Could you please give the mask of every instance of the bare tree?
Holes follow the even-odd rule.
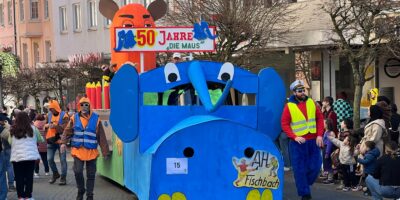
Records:
[[[395,33],[395,28],[394,20],[390,20],[396,4],[389,0],[325,0],[324,4],[322,8],[330,17],[333,27],[333,34],[331,39],[339,48],[340,53],[347,58],[352,68],[353,74],[353,79],[355,88],[354,95],[354,128],[360,128],[360,105],[362,94],[362,89],[366,81],[374,77],[365,77],[368,66],[375,62],[380,54],[388,52],[387,44],[391,42],[396,42],[399,38],[391,36]],[[384,19],[384,23],[377,23],[377,21]],[[392,38],[395,41],[387,41]]]
[[[212,26],[217,26],[217,48],[216,53],[203,53],[196,56],[206,59],[225,62],[228,61],[249,67],[253,64],[252,59],[263,56],[266,46],[275,42],[282,42],[285,34],[289,32],[289,22],[292,22],[291,26],[293,26],[293,18],[292,14],[293,10],[289,8],[289,4],[283,1],[261,0],[195,0],[191,1],[183,0],[175,0],[171,7],[174,9],[169,10],[165,22],[170,25],[191,26],[201,18],[208,22]]]
[[[300,52],[296,52],[295,55],[295,61],[296,73],[296,77],[298,77],[305,80],[307,85],[309,86],[305,89],[307,89],[307,93],[311,96],[310,91],[312,90],[312,86],[311,67],[311,61],[310,63],[311,56],[311,52],[309,51],[302,51]]]
[[[57,62],[55,63],[48,63],[44,64],[44,67],[39,69],[38,70],[40,74],[46,82],[47,87],[46,90],[49,91],[54,91],[56,95],[56,98],[59,99],[61,108],[64,108],[64,103],[63,99],[64,93],[64,80],[68,79],[70,76],[74,74],[74,70],[71,68],[67,62]]]

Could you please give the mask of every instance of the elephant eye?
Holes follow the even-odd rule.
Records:
[[[221,66],[221,67],[220,71],[218,75],[218,79],[222,81],[226,81],[225,82],[229,80],[233,80],[234,72],[234,67],[232,63],[227,62],[225,63]]]
[[[166,83],[170,83],[174,82],[179,81],[181,80],[178,68],[177,67],[174,63],[168,63],[165,65],[164,72]]]

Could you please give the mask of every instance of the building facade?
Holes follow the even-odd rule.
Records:
[[[15,35],[14,8],[13,1],[15,0],[0,0],[0,50],[5,49],[11,50],[14,54],[15,52],[15,46],[16,44]]]
[[[54,13],[53,28],[55,44],[54,46],[55,56],[55,60],[67,60],[69,56],[76,54],[101,53],[106,54],[110,54],[110,32],[109,28],[111,23],[111,20],[106,19],[99,11],[98,5],[100,0],[59,0],[53,1],[52,12]],[[120,7],[132,3],[140,3],[146,6],[152,1],[149,0],[114,0]]]
[[[54,33],[52,29],[54,19],[52,10],[50,9],[52,5],[52,1],[48,0],[15,0],[15,7],[17,19],[16,20],[17,24],[16,26],[18,50],[17,53],[20,57],[21,61],[21,67],[29,68],[33,68],[37,67],[38,63],[50,62],[54,61],[53,49],[54,43]]]
[[[310,55],[309,60],[311,71],[311,82],[309,83],[311,87],[310,95],[316,100],[321,100],[327,96],[331,96],[336,100],[336,94],[343,91],[347,93],[350,101],[352,101],[354,97],[353,73],[350,65],[345,57],[341,57],[336,51],[336,47],[330,39],[334,37],[332,23],[328,14],[324,12],[321,8],[323,4],[323,0],[300,0],[291,4],[296,19],[293,23],[293,29],[287,36],[287,41],[284,43],[271,45],[269,48],[281,55],[282,59],[276,61],[276,55],[272,55],[272,59],[268,57],[264,60],[265,64],[274,66],[284,79],[286,84],[289,84],[297,77],[292,75],[293,71],[296,67],[296,61],[297,55],[303,52],[309,52]],[[376,87],[380,89],[382,95],[388,96],[392,101],[398,105],[400,104],[400,88],[397,83],[400,81],[400,61],[390,56],[381,58],[369,66],[366,76],[373,78],[365,83],[363,90],[362,107],[364,102],[367,101],[367,92],[371,89]]]

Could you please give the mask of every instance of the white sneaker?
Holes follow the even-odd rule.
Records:
[[[49,176],[50,175],[47,171],[45,174],[45,176]]]
[[[284,171],[286,172],[290,171],[290,168],[286,167],[284,167]]]
[[[34,173],[34,178],[39,178],[39,174],[38,173]]]

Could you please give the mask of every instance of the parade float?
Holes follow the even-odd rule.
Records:
[[[130,4],[120,9],[113,1],[100,0],[100,11],[106,17],[113,20],[111,27],[111,42],[112,54],[111,63],[115,72],[109,86],[110,109],[101,109],[95,110],[101,115],[102,123],[106,130],[112,154],[108,159],[98,158],[98,173],[115,181],[135,193],[140,200],[196,200],[211,199],[252,200],[283,199],[283,162],[280,152],[273,142],[281,132],[280,119],[285,99],[285,87],[279,75],[271,68],[262,69],[258,75],[227,62],[223,63],[197,60],[187,62],[171,63],[155,68],[155,52],[190,52],[215,51],[216,27],[209,27],[205,21],[201,21],[192,27],[155,27],[154,22],[166,13],[166,3],[161,0],[153,1],[146,10],[141,4]],[[107,101],[103,96],[103,108]],[[89,86],[88,93],[94,90]],[[109,92],[103,89],[104,94]]]

